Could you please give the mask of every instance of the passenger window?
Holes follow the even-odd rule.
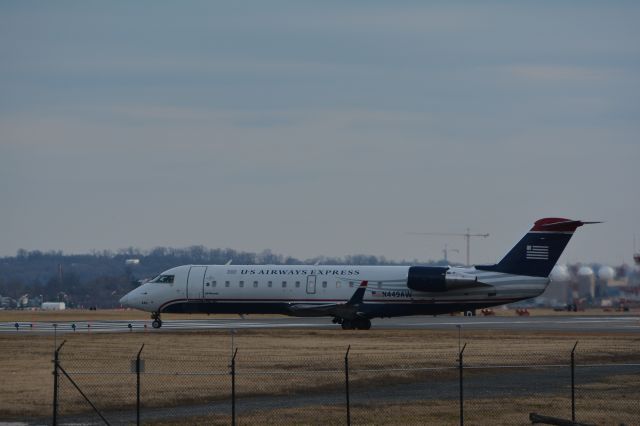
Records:
[[[336,288],[340,288],[341,284],[342,283],[338,280],[337,282],[336,280]]]
[[[213,281],[212,284],[213,287],[216,287],[217,286],[217,282],[215,281]]]
[[[230,287],[230,281],[225,281],[225,287]]]
[[[354,284],[351,280],[349,283],[349,287],[353,287],[354,285]]]
[[[285,288],[286,288],[287,284],[287,282],[285,281],[282,282],[282,287]]]
[[[239,287],[242,287],[240,288],[244,287],[244,281],[239,281]]]
[[[322,287],[325,288],[327,287],[327,282],[325,281],[322,282]]]
[[[257,288],[258,286],[258,281],[254,281],[253,284],[254,288]]]
[[[295,283],[295,287],[298,288],[300,287],[300,281],[296,281]]]
[[[268,281],[268,287],[272,287],[272,281]]]

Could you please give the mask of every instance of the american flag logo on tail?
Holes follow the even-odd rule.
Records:
[[[549,246],[531,245],[526,245],[526,260],[549,260]]]

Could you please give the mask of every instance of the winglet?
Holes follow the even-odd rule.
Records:
[[[364,280],[356,290],[353,295],[347,303],[347,305],[356,305],[362,303],[364,295],[365,294],[368,281]]]

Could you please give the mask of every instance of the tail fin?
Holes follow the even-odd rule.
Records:
[[[531,229],[509,252],[497,265],[476,266],[476,269],[539,277],[547,277],[550,273],[577,228],[586,224],[600,222],[586,222],[561,218],[546,218],[537,220]]]

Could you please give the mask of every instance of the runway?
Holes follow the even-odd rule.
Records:
[[[253,316],[249,318],[207,319],[191,319],[187,318],[176,320],[163,320],[162,329],[152,329],[150,320],[87,321],[45,322],[0,322],[0,334],[54,334],[76,333],[169,332],[211,330],[295,328],[300,329],[339,329],[340,325],[332,324],[330,318],[307,318],[285,317],[280,318]],[[640,316],[635,315],[613,316],[577,316],[504,317],[420,316],[379,319],[372,320],[372,329],[418,329],[431,330],[454,329],[459,326],[465,329],[472,330],[544,331],[575,332],[627,333],[640,332]]]

